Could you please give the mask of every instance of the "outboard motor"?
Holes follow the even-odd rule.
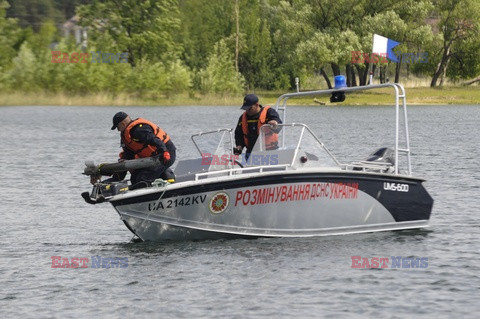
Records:
[[[124,181],[108,182],[101,182],[95,183],[90,194],[87,192],[83,192],[81,195],[87,203],[92,204],[102,203],[107,199],[113,196],[118,194],[128,192],[129,188],[127,181],[123,180]]]
[[[391,166],[395,166],[395,164],[394,151],[390,148],[384,147],[378,149],[367,157],[366,161],[371,162],[380,162],[389,163],[393,165]]]

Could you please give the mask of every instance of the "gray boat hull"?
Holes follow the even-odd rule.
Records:
[[[302,237],[356,233],[426,227],[432,210],[433,200],[422,185],[423,180],[405,176],[349,172],[329,173],[311,173],[268,174],[239,178],[220,179],[206,183],[186,183],[156,190],[132,196],[120,195],[110,201],[130,230],[143,240],[149,241],[170,240],[195,240],[236,237]]]

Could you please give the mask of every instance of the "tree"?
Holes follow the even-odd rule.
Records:
[[[215,44],[222,39],[227,39],[235,32],[234,25],[234,5],[233,1],[217,0],[179,0],[179,6],[181,25],[181,29],[179,33],[176,37],[176,41],[181,44],[182,50],[181,57],[185,64],[195,71],[205,68],[209,57],[213,51]],[[199,88],[201,83],[196,82],[194,87]]]
[[[250,87],[272,88],[275,78],[272,60],[271,30],[268,18],[263,15],[264,3],[257,0],[238,0],[234,1],[216,0],[200,0],[194,1],[180,0],[180,7],[182,23],[181,37],[184,49],[182,57],[191,68],[197,70],[205,67],[207,60],[211,55],[215,44],[223,39],[228,49],[235,53],[234,60],[238,66],[238,71],[244,75]],[[238,11],[235,7],[238,2]],[[198,88],[200,84],[196,83]]]
[[[447,73],[450,61],[454,57],[460,60],[462,59],[462,48],[465,48],[465,44],[477,37],[480,31],[480,3],[476,0],[437,0],[435,2],[440,20],[439,24],[439,28],[442,38],[442,44],[438,54],[439,60],[432,77],[431,87],[435,87],[439,80],[442,86]]]
[[[245,78],[248,84],[250,90],[259,87],[267,89],[274,89],[274,84],[275,76],[272,70],[274,66],[272,63],[273,58],[272,53],[272,43],[270,31],[271,27],[268,19],[262,18],[261,12],[263,11],[262,7],[258,1],[247,0],[243,2],[240,8],[241,12],[240,27],[241,33],[239,39],[239,71]],[[232,36],[229,40],[233,45]]]
[[[447,77],[452,80],[457,81],[461,79],[467,79],[475,77],[480,75],[480,57],[478,53],[480,50],[480,38],[476,37],[471,37],[468,39],[466,39],[457,45],[454,53],[451,58],[447,72]],[[476,81],[468,81],[465,83],[473,83]]]
[[[168,63],[176,61],[181,51],[179,44],[174,41],[175,35],[180,29],[180,23],[178,5],[176,0],[106,0],[102,1],[94,0],[92,4],[80,6],[78,12],[81,18],[81,24],[90,28],[89,37],[98,50],[116,50],[129,53],[129,63],[134,67],[138,61],[145,59],[154,62]]]
[[[35,69],[37,64],[37,60],[34,54],[30,48],[27,42],[24,42],[21,47],[17,57],[14,58],[12,64],[12,68],[8,70],[9,83],[12,88],[23,91],[32,91],[36,89],[36,85],[35,76],[36,76]]]
[[[360,37],[351,29],[361,21],[360,17],[364,14],[363,1],[353,0],[326,1],[314,0],[300,0],[292,3],[285,19],[290,27],[296,45],[294,50],[297,62],[297,68],[305,68],[323,76],[328,86],[331,87],[331,83],[325,68],[330,66],[334,75],[339,75],[341,71],[341,66],[345,66],[349,84],[355,83],[353,69],[350,64],[351,52],[361,49]]]
[[[31,27],[37,33],[45,22],[46,21],[53,21],[58,24],[63,23],[65,19],[61,12],[56,9],[55,4],[53,0],[9,0],[11,6],[7,13],[9,17],[18,18],[18,24],[23,28]]]
[[[304,72],[304,66],[298,60],[296,53],[296,49],[300,41],[305,39],[307,35],[311,35],[313,32],[310,25],[304,22],[308,7],[294,6],[294,3],[280,0],[270,0],[265,2],[261,12],[262,12],[261,18],[269,22],[271,43],[271,51],[269,59],[270,73],[274,79],[273,83],[275,89],[282,89],[294,87],[294,79]]]
[[[245,81],[242,75],[235,70],[233,53],[228,50],[225,40],[221,40],[216,44],[214,45],[214,49],[211,55],[209,56],[206,68],[201,70],[199,74],[201,79],[201,87],[203,93],[238,94],[242,92]]]
[[[92,0],[54,0],[55,6],[56,8],[61,14],[64,19],[67,20],[73,17],[76,13],[76,7],[80,5],[88,4],[92,2]]]
[[[422,25],[428,14],[431,9],[430,2],[417,1],[401,11],[397,9],[395,11],[391,10],[383,12],[371,17],[367,17],[364,21],[363,26],[373,34],[376,33],[401,43],[394,50],[399,57],[398,62],[395,63],[395,78],[394,82],[398,83],[400,79],[400,72],[403,60],[402,53],[409,53],[418,52],[421,50],[425,50],[424,45],[432,41],[433,37],[432,29],[430,25]],[[415,16],[411,12],[416,12]],[[401,13],[404,17],[400,16]],[[407,63],[412,61],[406,61]]]
[[[18,43],[20,36],[20,31],[17,25],[17,19],[11,18],[6,18],[6,11],[9,7],[8,2],[4,0],[0,0],[0,70],[1,70],[10,64],[12,60],[16,55],[15,47],[19,44]]]

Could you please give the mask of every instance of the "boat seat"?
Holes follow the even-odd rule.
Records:
[[[210,166],[202,164],[202,158],[195,158],[193,159],[186,159],[178,161],[178,162],[174,170],[175,177],[175,181],[178,182],[193,180],[195,179],[195,174],[200,173],[208,172]]]

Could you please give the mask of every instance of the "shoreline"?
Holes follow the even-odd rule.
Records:
[[[240,105],[244,95],[229,96],[215,95],[203,95],[199,93],[182,94],[169,97],[161,96],[146,98],[139,97],[132,94],[121,93],[116,95],[105,93],[98,93],[82,95],[71,95],[63,93],[35,92],[1,92],[0,97],[0,106],[180,106],[184,105],[207,106],[216,106],[220,105],[231,106]],[[480,105],[480,90],[479,86],[467,87],[449,87],[440,88],[420,87],[406,88],[407,105]],[[330,103],[328,96],[320,96],[314,99],[310,98],[297,98],[291,100],[290,105],[333,106],[352,106],[385,105],[393,104],[393,91],[385,89],[348,94],[344,103]],[[285,92],[275,91],[256,91],[262,105],[274,105],[278,97]]]

